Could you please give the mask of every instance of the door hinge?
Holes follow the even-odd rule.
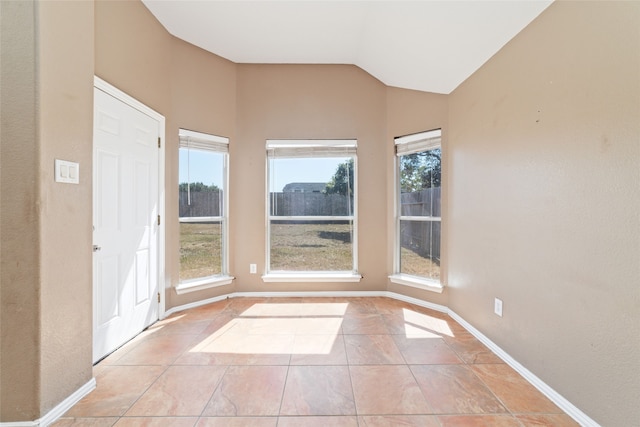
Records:
[[[161,148],[161,137],[158,137],[158,148]]]
[[[159,304],[161,301],[161,295],[159,291],[157,294],[157,300]]]
[[[161,218],[159,214],[157,217],[157,225],[159,226],[161,223]]]

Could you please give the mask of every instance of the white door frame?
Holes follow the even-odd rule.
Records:
[[[165,265],[165,226],[166,222],[165,207],[165,117],[159,113],[100,78],[94,75],[94,87],[101,90],[133,108],[145,114],[158,121],[159,125],[160,144],[158,160],[158,210],[161,220],[158,229],[158,248],[157,252],[158,256],[157,264],[158,268],[157,276],[160,299],[158,307],[158,313],[159,319],[163,319],[165,312],[165,294],[166,290]]]

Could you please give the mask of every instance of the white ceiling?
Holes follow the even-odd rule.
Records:
[[[143,0],[144,4],[172,35],[237,63],[355,64],[388,85],[444,94],[451,92],[544,10],[553,0],[506,0],[494,1],[478,0],[462,1],[452,0],[376,1],[336,0],[247,1],[243,0]]]

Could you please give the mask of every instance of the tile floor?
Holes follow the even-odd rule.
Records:
[[[447,315],[388,298],[235,298],[178,313],[155,324],[94,367],[97,388],[54,423],[54,427],[87,426],[265,427],[320,426],[324,427],[439,426],[519,426],[577,426],[575,422]]]

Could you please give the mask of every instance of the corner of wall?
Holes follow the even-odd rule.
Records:
[[[38,130],[37,105],[36,20],[37,6],[32,2],[3,2],[0,26],[0,113],[2,125],[0,136],[2,143],[0,147],[0,203],[2,207],[2,215],[0,219],[0,266],[1,293],[2,303],[0,314],[0,421],[24,421],[38,418],[41,400],[39,368],[41,335],[39,318],[40,310],[40,214],[38,206],[39,195]]]
[[[92,378],[92,163],[94,46],[94,2],[37,2],[36,46],[38,114],[37,134],[38,160],[36,171],[39,188],[37,204],[41,224],[39,244],[41,281],[39,288],[40,356],[38,374],[40,378],[40,415],[47,413]],[[54,181],[54,162],[55,158],[79,163],[80,184],[67,184]]]

